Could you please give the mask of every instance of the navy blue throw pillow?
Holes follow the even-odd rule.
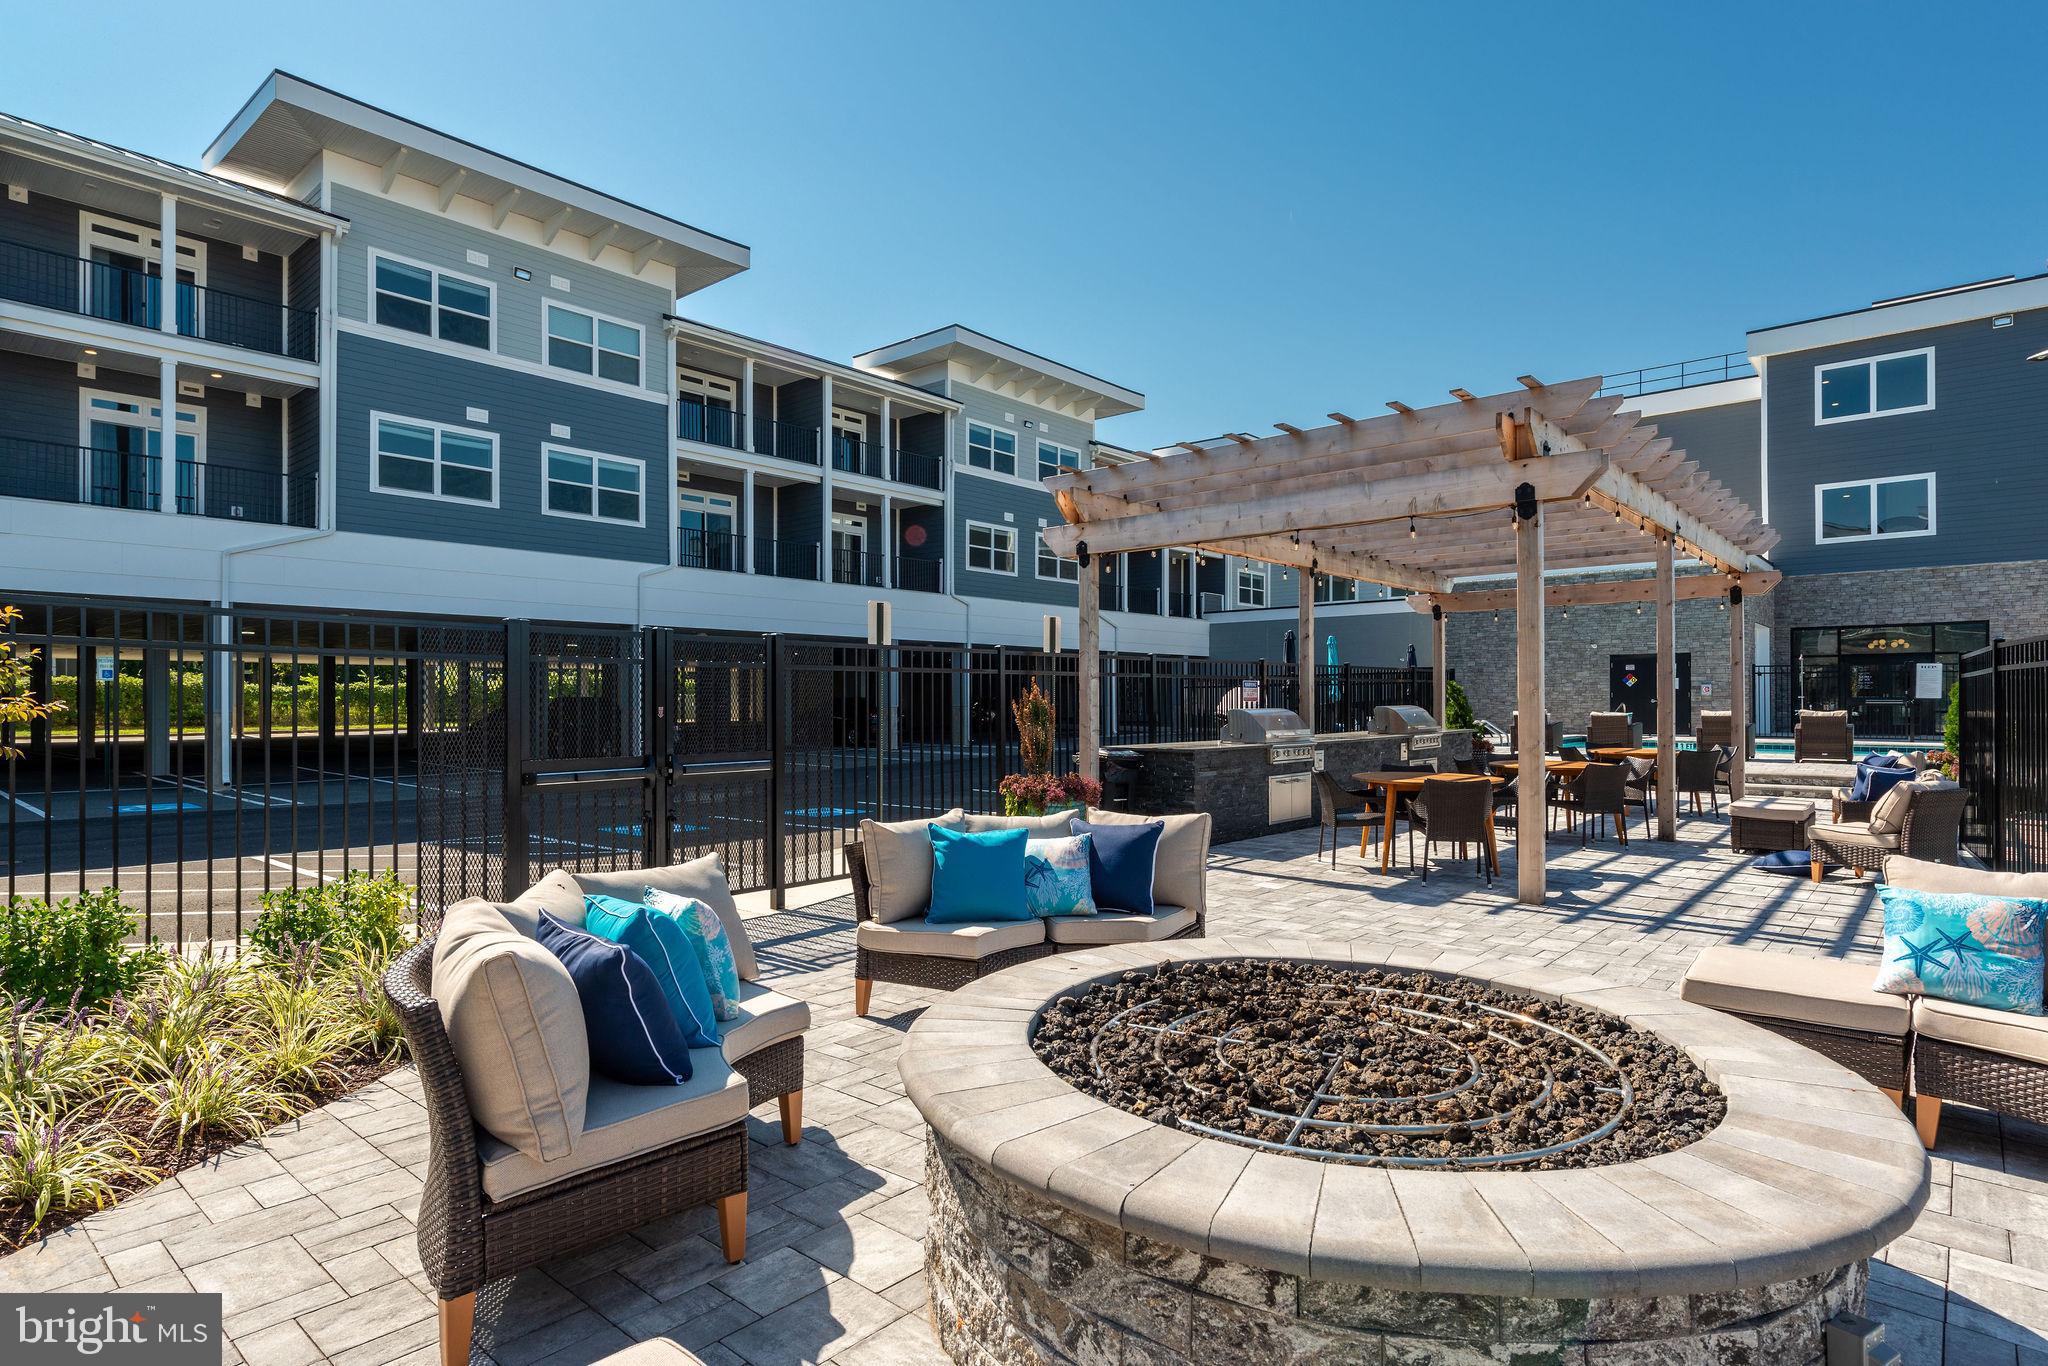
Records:
[[[692,1066],[688,1046],[657,980],[645,960],[629,948],[567,925],[542,911],[536,939],[563,963],[575,984],[585,1019],[592,1069],[616,1081],[641,1085],[679,1085],[692,1079]]]
[[[1076,817],[1071,823],[1072,834],[1090,834],[1090,875],[1093,898],[1099,911],[1153,915],[1155,908],[1153,890],[1158,846],[1165,823],[1157,820],[1131,824],[1093,824]]]

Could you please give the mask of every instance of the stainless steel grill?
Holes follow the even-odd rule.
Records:
[[[1442,730],[1437,721],[1426,709],[1411,705],[1377,706],[1373,712],[1372,732],[1402,737],[1405,741],[1404,756],[1435,755],[1441,750]]]
[[[1219,739],[1223,744],[1265,745],[1271,762],[1298,762],[1310,760],[1314,754],[1313,733],[1296,711],[1282,708],[1239,708],[1228,710]]]

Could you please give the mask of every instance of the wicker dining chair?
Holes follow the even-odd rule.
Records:
[[[416,1224],[420,1262],[437,1295],[442,1362],[469,1362],[476,1292],[489,1283],[617,1240],[623,1232],[708,1204],[716,1206],[724,1259],[736,1263],[744,1257],[748,1174],[748,1137],[744,1120],[499,1201],[485,1195],[476,1121],[471,1110],[461,1068],[431,988],[435,939],[427,939],[396,959],[383,973],[382,988],[399,1016],[422,1086],[429,1125],[429,1155]]]
[[[1565,762],[1576,763],[1583,763],[1588,761],[1589,755],[1586,748],[1575,746],[1561,746],[1557,751],[1561,760]]]
[[[1649,833],[1656,781],[1654,760],[1627,758],[1622,761],[1625,767],[1624,806],[1638,806],[1642,809],[1645,834]]]
[[[1712,812],[1717,815],[1720,777],[1719,751],[1715,749],[1680,750],[1676,757],[1676,777],[1678,790],[1690,798],[1693,813],[1697,815],[1702,794],[1707,795]]]
[[[1322,854],[1324,838],[1328,838],[1331,867],[1336,868],[1341,831],[1345,826],[1375,830],[1377,838],[1385,838],[1384,811],[1375,808],[1369,794],[1345,789],[1328,772],[1316,772],[1312,774],[1318,801],[1319,837],[1318,854]]]
[[[1589,819],[1594,830],[1609,816],[1614,818],[1618,840],[1625,847],[1627,843],[1626,794],[1626,766],[1619,764],[1592,763],[1566,784],[1556,803],[1559,810],[1570,817],[1582,836],[1582,846],[1588,841]]]
[[[1420,865],[1423,881],[1427,882],[1429,854],[1436,843],[1455,843],[1461,847],[1471,843],[1478,849],[1478,864],[1490,886],[1492,879],[1492,860],[1494,853],[1490,824],[1491,784],[1438,778],[1425,780],[1421,791],[1409,810],[1409,843],[1412,862],[1414,835],[1419,831],[1424,837],[1424,851]]]

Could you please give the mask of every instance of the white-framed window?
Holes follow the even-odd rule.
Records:
[[[545,478],[543,512],[548,515],[636,526],[645,526],[645,463],[639,460],[546,444],[542,449]]]
[[[372,491],[410,497],[431,498],[491,507],[498,506],[498,437],[494,433],[416,419],[372,412],[371,487]]]
[[[966,525],[966,562],[969,569],[1015,576],[1017,572],[1017,541],[1015,528],[969,521]]]
[[[1925,348],[1815,367],[1815,423],[1821,425],[1927,410],[1935,407],[1934,348]]]
[[[1081,454],[1079,450],[1063,446],[1054,442],[1041,440],[1037,442],[1038,478],[1042,480],[1063,473],[1075,471],[1081,469]]]
[[[370,257],[371,275],[372,319],[377,325],[436,338],[451,343],[493,351],[494,288],[491,283],[373,250]]]
[[[1359,583],[1349,578],[1318,576],[1315,586],[1314,600],[1319,603],[1345,603],[1359,600]]]
[[[1815,542],[1824,543],[1935,535],[1935,475],[1931,472],[1907,476],[1818,485],[1815,489]]]
[[[637,387],[641,384],[644,331],[638,326],[547,299],[544,305],[544,359],[549,366]]]
[[[1079,580],[1079,564],[1077,559],[1059,557],[1045,543],[1043,527],[1038,532],[1036,544],[1035,571],[1037,578],[1075,583]]]
[[[1268,600],[1268,571],[1265,565],[1258,563],[1243,563],[1238,568],[1236,578],[1236,604],[1240,607],[1265,607]]]
[[[966,461],[968,465],[1000,474],[1014,476],[1017,471],[1017,439],[1014,432],[977,422],[969,422]]]

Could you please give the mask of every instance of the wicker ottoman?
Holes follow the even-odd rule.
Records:
[[[1808,829],[1815,817],[1815,804],[1805,799],[1770,797],[1741,800],[1732,804],[1730,845],[1737,851],[1765,852],[1808,849]]]

